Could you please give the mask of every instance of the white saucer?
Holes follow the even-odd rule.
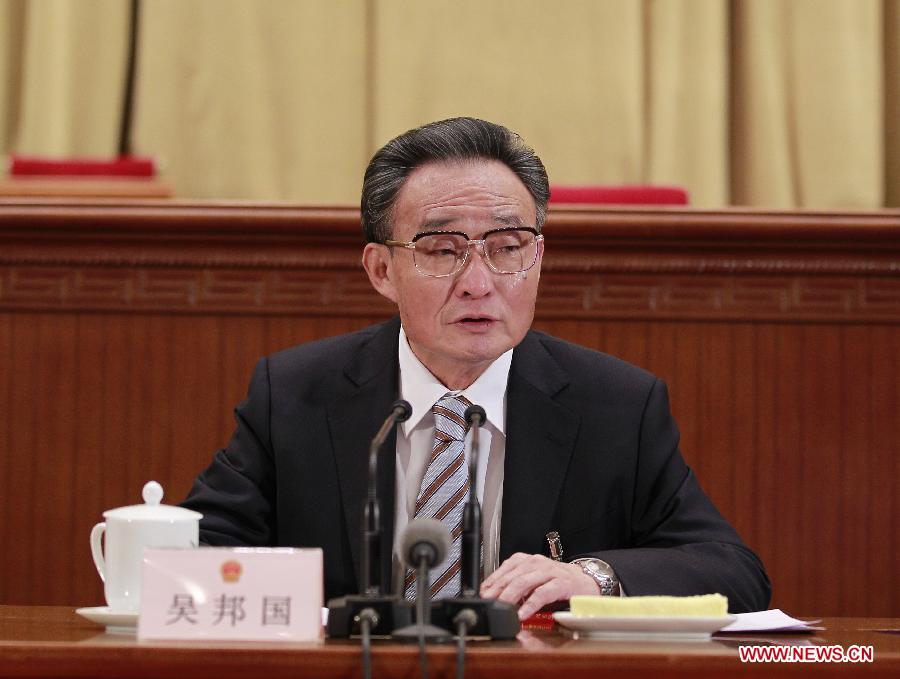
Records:
[[[138,612],[134,611],[115,611],[106,606],[95,607],[79,608],[75,612],[79,615],[95,623],[106,626],[108,632],[115,633],[134,633],[138,622]]]
[[[692,641],[709,639],[711,634],[725,627],[737,618],[732,615],[709,617],[676,616],[671,617],[649,616],[576,616],[569,612],[557,612],[552,615],[557,623],[569,630],[590,638],[625,639],[680,640]]]

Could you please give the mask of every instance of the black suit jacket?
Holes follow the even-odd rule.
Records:
[[[723,593],[732,612],[765,609],[769,602],[770,586],[762,564],[711,504],[678,450],[679,435],[669,410],[666,386],[653,375],[613,357],[532,330],[514,350],[507,391],[506,449],[500,542],[500,562],[515,552],[548,554],[546,532],[559,531],[567,560],[591,554],[612,564],[628,595]],[[258,362],[246,400],[236,408],[237,429],[228,445],[199,476],[183,506],[202,512],[201,541],[211,545],[319,546],[324,552],[326,598],[358,591],[361,518],[366,489],[368,444],[398,395],[398,317],[385,324],[288,349]],[[385,531],[382,554],[391,555],[395,495],[392,435],[386,444],[379,469],[379,487]],[[382,583],[390,583],[390,558],[384,558]]]

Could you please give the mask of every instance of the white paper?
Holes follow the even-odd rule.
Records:
[[[738,619],[720,630],[719,633],[742,632],[801,632],[812,631],[823,628],[813,627],[821,620],[804,621],[789,616],[779,609],[735,614]]]

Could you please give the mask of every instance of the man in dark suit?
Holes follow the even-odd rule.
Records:
[[[576,594],[634,595],[723,593],[732,612],[766,608],[771,588],[761,563],[711,504],[681,456],[664,384],[649,373],[619,360],[531,330],[544,244],[541,232],[550,188],[540,159],[510,130],[484,121],[460,118],[425,125],[392,140],[372,158],[363,184],[362,219],[367,239],[362,262],[375,289],[398,305],[399,317],[366,330],[289,349],[259,361],[246,399],[236,410],[238,427],[230,443],[198,478],[184,505],[203,513],[201,540],[209,544],[320,546],[324,551],[326,596],[357,592],[360,577],[359,533],[366,486],[368,442],[398,395],[413,403],[413,418],[386,442],[396,463],[380,465],[379,487],[387,522],[382,553],[395,552],[396,536],[411,519],[429,515],[446,522],[456,538],[447,560],[436,569],[437,594],[451,596],[457,592],[459,514],[469,482],[463,449],[464,427],[452,432],[465,403],[483,403],[487,413],[478,486],[484,517],[482,595],[520,604],[520,618]],[[383,566],[383,581],[399,591],[411,586],[396,558]],[[546,536],[552,530],[560,535],[568,562],[551,559]]]

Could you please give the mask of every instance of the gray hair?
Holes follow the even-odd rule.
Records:
[[[381,242],[392,237],[391,215],[397,194],[411,172],[418,167],[430,162],[477,159],[496,160],[505,164],[518,176],[536,203],[536,229],[540,231],[544,222],[550,193],[547,172],[541,160],[529,146],[515,133],[503,126],[475,118],[459,117],[435,122],[407,131],[385,144],[372,158],[365,172],[361,200],[361,222],[367,242]]]

